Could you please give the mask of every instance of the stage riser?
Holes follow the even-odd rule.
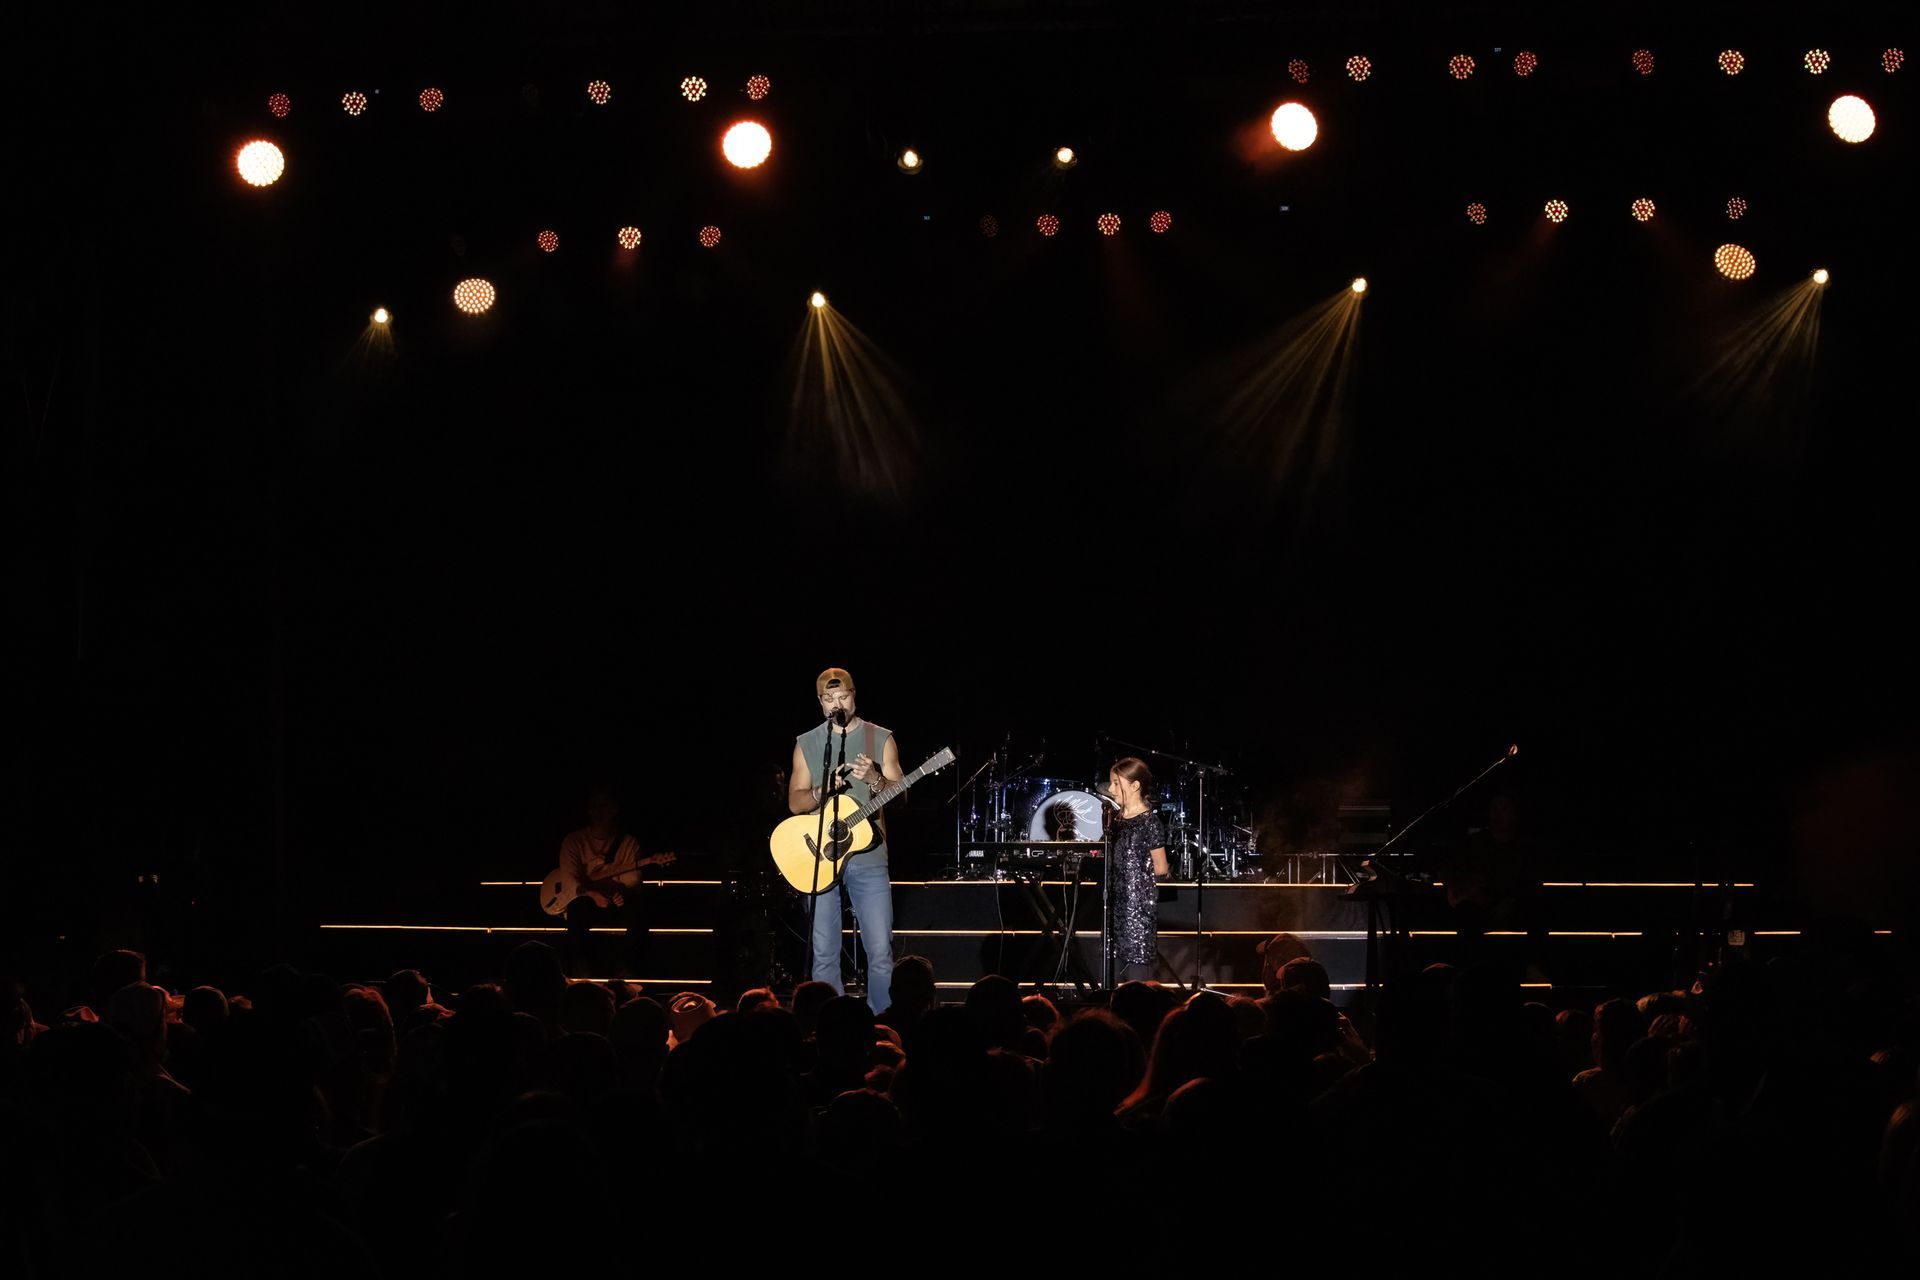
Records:
[[[1312,886],[1210,885],[1202,892],[1187,886],[1161,888],[1159,915],[1163,930],[1191,930],[1201,914],[1208,932],[1365,929],[1366,907],[1336,891]],[[1726,901],[1720,890],[1605,888],[1541,889],[1527,911],[1529,925],[1547,930],[1625,932],[1655,929],[1716,928]],[[894,886],[895,928],[965,928],[1027,927],[1038,919],[1026,888],[1007,883],[913,882]],[[715,886],[667,883],[649,888],[653,921],[658,926],[710,927],[742,910]],[[556,924],[539,912],[532,888],[495,885],[418,923]],[[1442,901],[1429,900],[1404,904],[1405,925],[1412,929],[1453,929],[1459,921]],[[1759,929],[1792,927],[1790,923],[1746,917],[1753,891],[1732,890],[1729,895],[1737,924]],[[1078,918],[1097,928],[1101,898],[1097,883],[1082,886]],[[1051,884],[1041,889],[1058,913],[1066,909],[1065,889]],[[804,917],[804,898],[785,908]]]
[[[455,986],[499,976],[511,949],[532,938],[560,947],[560,936],[517,933],[385,932],[323,932],[308,963],[345,980],[371,980],[403,967],[418,967],[442,985]],[[1672,971],[1674,936],[1663,934],[1638,937],[1487,938],[1471,954],[1510,962],[1517,973],[1532,966],[1531,978],[1569,987],[1638,990],[1666,984]],[[1056,970],[1060,940],[1018,935],[1001,939],[984,934],[934,936],[910,933],[896,935],[897,954],[923,954],[933,963],[938,981],[967,983],[988,972],[1002,972],[1023,981],[1050,980]],[[708,982],[720,971],[713,935],[656,935],[644,976],[670,987]],[[1211,984],[1241,984],[1240,989],[1255,995],[1261,970],[1256,937],[1207,937],[1197,977]],[[1337,987],[1352,988],[1365,982],[1366,943],[1362,937],[1306,937],[1303,942]],[[1471,955],[1457,937],[1412,938],[1407,941],[1405,957],[1410,964],[1460,963]],[[1163,981],[1194,979],[1196,938],[1162,935],[1160,951],[1166,966],[1155,973]],[[596,935],[597,970],[606,970],[620,953],[619,936]],[[1085,936],[1073,946],[1087,973],[1097,973],[1098,939]],[[1761,945],[1785,945],[1783,940],[1763,940]]]
[[[1531,966],[1558,984],[1635,989],[1672,981],[1677,956],[1694,956],[1696,933],[1708,944],[1731,924],[1753,929],[1785,928],[1751,888],[1628,885],[1543,887],[1533,898],[1528,924],[1549,937],[1488,937],[1481,953]],[[1196,922],[1207,934],[1198,976],[1210,983],[1256,984],[1260,971],[1259,942],[1277,932],[1297,934],[1339,987],[1365,980],[1367,908],[1336,889],[1314,886],[1222,884],[1199,889],[1185,884],[1161,887],[1162,977],[1193,978]],[[896,952],[929,956],[943,982],[966,983],[995,968],[1025,980],[1052,977],[1059,952],[1058,936],[1039,954],[1044,918],[1032,895],[1042,892],[1053,914],[1066,915],[1067,886],[986,882],[914,881],[894,885]],[[458,985],[498,974],[510,949],[531,937],[562,946],[561,921],[539,913],[534,887],[522,884],[467,885],[425,915],[387,916],[395,925],[484,925],[488,930],[322,930],[313,959],[329,972],[365,980],[408,965],[428,969],[438,981]],[[766,928],[760,907],[728,895],[718,883],[665,882],[647,885],[654,936],[647,976],[669,985],[711,980],[726,971],[718,946],[728,928]],[[1432,899],[1401,904],[1410,963],[1459,962],[1469,954],[1456,936],[1459,915]],[[806,928],[805,899],[782,901],[790,969],[804,964],[797,934]],[[1076,932],[1096,934],[1101,914],[1099,885],[1081,885]],[[596,968],[607,968],[620,951],[618,936],[602,933]],[[1085,935],[1074,945],[1088,972],[1097,972],[1097,941]],[[1789,939],[1755,940],[1764,948]],[[354,924],[381,920],[374,912]]]

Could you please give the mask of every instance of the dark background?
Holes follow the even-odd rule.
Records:
[[[1299,827],[1343,797],[1389,798],[1402,822],[1519,741],[1512,775],[1531,834],[1568,870],[1833,880],[1836,908],[1897,905],[1912,843],[1900,799],[1912,782],[1912,65],[1885,75],[1879,51],[1914,40],[1905,6],[1796,6],[1440,5],[1409,21],[1393,5],[1006,3],[452,6],[16,13],[7,356],[19,410],[11,455],[15,851],[30,933],[72,927],[131,874],[158,872],[201,906],[275,927],[432,897],[441,882],[542,874],[595,776],[622,785],[647,845],[748,854],[773,814],[756,788],[815,717],[814,673],[844,664],[911,763],[951,742],[969,769],[1007,733],[1066,777],[1091,774],[1100,732],[1224,762],[1276,828]],[[785,439],[790,356],[815,287],[898,364],[916,419],[911,488],[891,498],[839,491]],[[1270,452],[1219,433],[1222,368],[1362,273],[1368,276],[1346,414],[1316,425],[1332,463],[1275,474]],[[1817,264],[1833,270],[1812,369],[1786,369],[1764,406],[1692,390],[1717,343]],[[947,791],[931,785],[900,820],[903,868],[932,870],[951,849]],[[772,162],[743,176],[716,154],[724,124],[751,113],[775,131]],[[1289,97],[1319,113],[1319,144],[1283,162],[1263,120]],[[284,147],[288,175],[262,192],[234,180],[232,152],[255,135]],[[1825,103],[1851,90],[1875,105],[1879,132],[1856,148],[1827,132]],[[448,291],[478,273],[501,291],[485,318],[457,315]],[[1725,239],[1755,251],[1759,275],[1731,286],[1709,264]],[[395,312],[390,355],[364,339],[375,304]],[[740,86],[759,71],[774,93],[750,111]],[[1798,67],[1813,43],[1836,57],[1820,78]],[[337,106],[350,88],[378,95],[357,120]],[[1084,156],[1066,176],[1046,162],[1062,141]],[[906,144],[929,161],[912,179],[891,164]],[[1453,52],[1479,60],[1470,83],[1445,76]],[[697,106],[676,96],[687,73],[713,86]],[[646,233],[637,255],[611,243],[628,221]],[[1352,52],[1374,61],[1364,85],[1340,74]],[[1712,65],[1723,47],[1747,54],[1737,79]],[[1556,195],[1574,212],[1556,229],[1538,211]],[[1659,203],[1651,226],[1626,216],[1637,195]],[[1509,66],[1522,47],[1543,60],[1529,81]],[[430,117],[413,100],[431,83],[448,101]]]

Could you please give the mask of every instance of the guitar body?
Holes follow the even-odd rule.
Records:
[[[561,867],[557,867],[546,876],[540,888],[540,901],[543,912],[550,916],[562,915],[576,898],[595,890],[605,893],[638,888],[638,871],[649,865],[667,865],[675,860],[676,854],[664,853],[641,858],[634,865],[599,878],[589,879],[577,877]]]
[[[837,885],[845,859],[873,847],[877,839],[873,817],[885,804],[923,778],[954,762],[955,756],[950,747],[937,753],[906,777],[882,787],[864,806],[845,793],[832,797],[826,807],[825,840],[819,839],[823,828],[821,811],[792,817],[778,824],[769,838],[770,851],[777,868],[789,885],[802,894],[816,895]]]
[[[769,847],[774,863],[787,883],[799,892],[811,895],[829,890],[838,884],[841,867],[846,859],[873,846],[876,832],[871,818],[858,817],[862,806],[850,796],[842,794],[831,798],[825,826],[827,840],[823,848],[815,843],[822,828],[820,812],[794,816],[780,823],[769,836]]]

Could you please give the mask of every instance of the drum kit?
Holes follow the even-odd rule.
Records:
[[[1133,754],[1147,761],[1155,776],[1151,801],[1163,824],[1171,872],[1177,880],[1236,880],[1258,875],[1257,840],[1243,789],[1232,783],[1229,769],[1119,740],[1102,739],[1095,755],[1101,760],[1092,780],[1043,774],[1044,754],[1022,756],[1011,751],[1009,738],[956,793],[956,873],[964,878],[1000,876],[1006,867],[1056,861],[1076,847],[1090,854],[1102,843],[1111,802],[1105,799],[1106,769],[1112,758]]]

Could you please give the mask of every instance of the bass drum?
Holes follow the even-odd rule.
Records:
[[[1032,841],[1073,841],[1098,842],[1103,838],[1104,806],[1092,789],[1077,780],[1050,778],[1027,778],[1010,784],[1009,808],[1015,819],[1014,838]]]

